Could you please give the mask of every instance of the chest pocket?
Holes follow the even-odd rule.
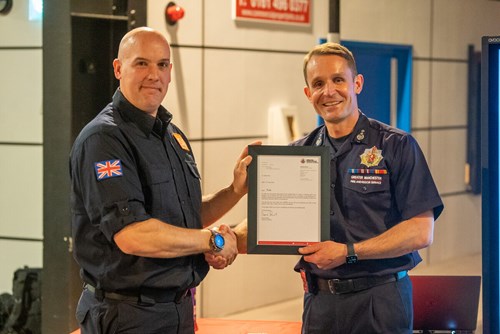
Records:
[[[195,214],[201,212],[201,200],[202,196],[201,187],[201,177],[197,167],[196,163],[191,155],[187,154],[186,155],[184,160],[188,168],[191,178],[190,176],[188,184],[191,201]]]
[[[161,165],[153,165],[149,170],[148,169],[146,174],[147,180],[147,184],[149,185],[153,185],[171,182],[172,178],[171,169],[165,167]]]
[[[196,163],[191,155],[187,154],[186,153],[185,161],[192,175],[197,179],[201,179],[201,177],[197,168],[197,167]]]
[[[384,230],[383,219],[390,210],[392,201],[390,186],[390,176],[387,174],[374,174],[346,173],[343,186],[343,202],[346,209],[344,215],[351,223],[356,225],[359,230],[365,231],[366,235],[373,235],[374,231],[378,233]]]
[[[172,170],[161,165],[152,165],[146,172],[146,188],[144,192],[146,210],[156,217],[161,217],[166,218],[165,215],[168,212],[172,212],[168,208],[173,201],[177,201],[175,193],[175,186],[172,173]]]

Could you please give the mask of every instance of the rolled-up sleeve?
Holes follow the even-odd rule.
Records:
[[[72,169],[72,177],[76,179],[73,185],[79,187],[79,194],[85,210],[92,224],[99,228],[108,240],[112,241],[114,235],[124,227],[132,223],[145,220],[150,218],[144,207],[144,195],[142,191],[142,185],[131,153],[127,149],[123,142],[125,139],[117,131],[109,133],[100,133],[89,136],[81,146],[81,152],[73,155],[74,159],[71,163]],[[103,176],[98,170],[98,164],[106,164],[107,162],[115,164],[113,173],[109,172]]]

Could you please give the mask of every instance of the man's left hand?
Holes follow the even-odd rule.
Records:
[[[345,244],[338,243],[331,241],[324,241],[298,249],[300,254],[304,255],[304,260],[314,264],[320,269],[326,270],[335,268],[345,263],[347,253]]]
[[[234,178],[232,183],[233,191],[237,194],[243,196],[248,192],[247,181],[247,169],[250,164],[252,160],[252,157],[248,155],[248,146],[246,146],[243,150],[238,159],[235,167],[233,173]],[[261,145],[263,143],[260,141],[255,141],[248,145]]]

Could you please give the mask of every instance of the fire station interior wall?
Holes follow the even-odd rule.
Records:
[[[177,0],[187,14],[175,27],[167,27],[163,17],[163,10],[168,1],[148,1],[148,25],[163,31],[172,43],[173,79],[164,104],[174,115],[174,120],[191,138],[202,176],[204,193],[209,193],[229,184],[236,159],[244,145],[258,139],[267,143],[267,113],[270,108],[278,106],[297,106],[300,131],[309,132],[316,124],[315,112],[303,94],[302,61],[304,55],[328,30],[328,1],[313,1],[311,28],[299,28],[263,23],[236,22],[231,19],[231,0],[199,1]],[[424,151],[445,204],[445,210],[436,224],[433,246],[423,252],[423,266],[481,253],[481,197],[467,193],[464,179],[467,127],[467,67],[468,45],[473,44],[479,50],[482,35],[498,35],[500,28],[500,2],[484,0],[340,0],[340,35],[343,40],[413,45],[412,132]],[[43,242],[42,227],[42,149],[42,21],[29,21],[27,15],[28,0],[16,0],[10,14],[0,17],[0,255],[2,266],[0,273],[0,292],[11,291],[13,270],[25,265],[41,267]],[[298,297],[301,293],[300,277],[292,271],[297,256],[239,255],[237,261],[225,271],[211,271],[199,290],[200,317],[217,317]],[[220,223],[236,224],[246,216],[246,197]]]
[[[42,20],[28,20],[29,4],[27,0],[14,1],[12,9],[8,15],[0,15],[0,261],[1,265],[0,276],[0,293],[12,293],[12,283],[14,271],[24,266],[42,267],[43,247],[43,176],[42,159],[43,149],[42,126],[43,113],[42,106]]]

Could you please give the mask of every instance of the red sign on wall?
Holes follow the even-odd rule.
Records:
[[[279,23],[291,25],[310,25],[311,0],[233,0],[233,18],[236,20],[241,20],[260,21],[274,23]]]

